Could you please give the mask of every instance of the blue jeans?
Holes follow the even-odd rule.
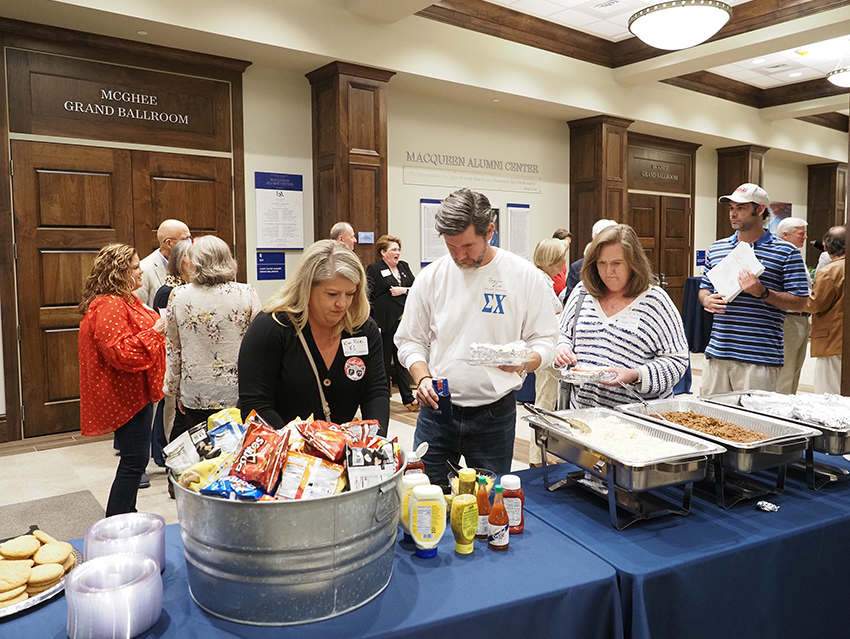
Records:
[[[426,473],[433,484],[444,486],[448,484],[448,474],[447,459],[457,464],[462,454],[468,467],[488,469],[498,474],[510,473],[515,437],[516,413],[516,393],[512,391],[500,400],[488,405],[472,408],[453,406],[453,420],[452,424],[440,425],[435,422],[433,409],[424,405],[420,408],[414,440],[414,448],[425,440],[430,445],[423,459]]]
[[[120,459],[107,502],[106,516],[136,512],[136,499],[140,481],[150,459],[151,441],[151,422],[153,415],[153,404],[148,404],[114,432],[114,441],[119,451]]]

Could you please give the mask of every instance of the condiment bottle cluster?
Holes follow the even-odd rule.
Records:
[[[399,484],[400,502],[399,522],[404,532],[404,540],[415,544],[417,557],[432,558],[437,555],[437,545],[445,532],[447,517],[455,540],[455,551],[460,554],[471,554],[474,549],[474,540],[487,541],[488,548],[494,551],[507,551],[511,535],[522,533],[524,528],[524,497],[519,476],[507,474],[502,476],[501,482],[493,487],[494,498],[491,504],[486,477],[477,475],[474,469],[464,468],[459,471],[457,493],[451,501],[451,510],[447,513],[446,499],[440,487],[430,484],[429,479],[417,465],[411,468],[409,464]]]

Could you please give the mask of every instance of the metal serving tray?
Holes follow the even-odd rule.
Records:
[[[812,440],[812,449],[816,452],[832,455],[842,455],[850,453],[850,429],[835,429],[823,424],[788,417],[769,415],[770,417],[794,424],[816,429],[821,433]],[[743,396],[772,396],[777,394],[766,391],[754,390],[736,391],[721,393],[700,397],[703,401],[733,407],[738,410],[758,415],[762,414],[741,405],[740,401]]]
[[[662,440],[684,444],[693,448],[693,452],[645,461],[631,460],[584,442],[578,432],[565,425],[552,421],[548,423],[534,414],[523,417],[543,433],[547,451],[565,460],[575,464],[594,475],[603,479],[608,475],[609,465],[613,468],[615,484],[623,489],[636,492],[702,480],[706,475],[708,458],[725,452],[724,447],[685,433],[629,416],[610,409],[594,409],[555,411],[557,415],[578,419],[587,423],[603,418],[612,417]]]
[[[743,473],[750,473],[760,470],[786,465],[801,459],[809,439],[821,434],[817,429],[793,424],[788,421],[754,414],[704,401],[684,399],[652,400],[648,406],[638,403],[619,406],[618,409],[629,415],[653,421],[671,428],[689,433],[697,437],[719,443],[727,449],[721,456],[721,462],[724,467]],[[735,442],[662,420],[653,414],[653,410],[661,414],[672,411],[692,412],[712,417],[766,434],[765,440],[748,443]]]

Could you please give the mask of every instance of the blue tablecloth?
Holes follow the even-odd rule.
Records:
[[[784,494],[768,498],[781,508],[775,513],[759,510],[753,501],[745,501],[724,512],[712,499],[695,494],[688,516],[670,516],[637,522],[621,532],[612,528],[605,500],[573,485],[550,493],[544,489],[541,468],[520,472],[526,499],[526,509],[596,554],[617,569],[623,609],[625,637],[634,639],[771,638],[847,637],[850,624],[845,615],[850,583],[850,482],[833,483],[816,492],[807,488],[803,480],[789,477]],[[844,458],[816,455],[818,461],[850,469]],[[560,465],[555,476],[560,477],[576,467]]]
[[[541,521],[529,516],[523,533],[514,537],[507,552],[497,553],[487,550],[485,542],[476,542],[475,552],[465,557],[454,553],[454,541],[450,530],[440,543],[438,558],[429,560],[416,559],[410,546],[401,543],[396,550],[393,576],[386,590],[361,608],[327,621],[286,627],[257,627],[226,622],[202,611],[190,598],[179,525],[166,527],[166,569],[164,573],[164,611],[157,625],[140,637],[189,639],[293,637],[303,638],[416,637],[559,637],[601,639],[617,639],[623,636],[616,575],[611,567]],[[0,622],[0,636],[16,639],[64,639],[66,635],[67,599],[61,595],[35,609]],[[81,548],[79,539],[74,545]]]

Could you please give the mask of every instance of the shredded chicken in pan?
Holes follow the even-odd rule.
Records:
[[[685,412],[679,411],[672,411],[663,414],[664,418],[693,430],[738,443],[751,443],[769,438],[763,433],[709,416],[698,414],[692,411]]]

